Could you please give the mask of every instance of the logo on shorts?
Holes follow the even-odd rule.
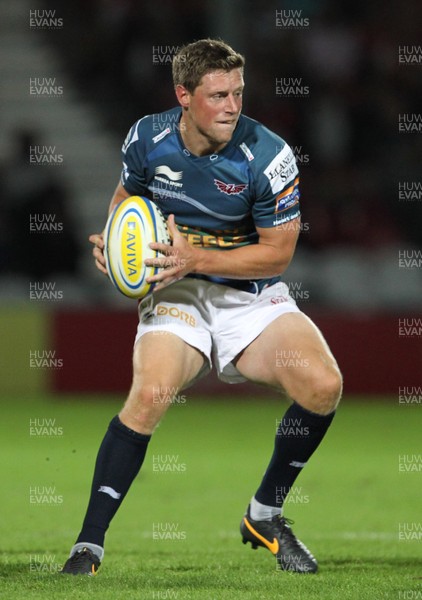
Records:
[[[175,306],[171,306],[157,305],[156,315],[160,317],[170,317],[178,319],[186,323],[192,327],[196,327],[196,320],[193,315],[185,311],[181,310]]]
[[[273,287],[275,294],[270,300],[270,304],[278,304],[291,301],[289,294],[289,289],[287,285],[283,282],[277,282]]]
[[[238,195],[248,187],[248,184],[236,184],[232,183],[228,184],[217,179],[214,179],[214,183],[219,190],[219,191],[228,195]]]
[[[273,304],[278,304],[286,302],[290,301],[289,300],[289,298],[285,296],[279,296],[277,297],[272,297],[270,301],[272,305]]]

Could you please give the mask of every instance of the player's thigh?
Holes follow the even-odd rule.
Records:
[[[302,313],[287,313],[279,317],[263,330],[264,331],[242,352],[235,365],[242,375],[253,381],[282,389],[292,398],[308,409],[322,414],[327,413],[334,409],[341,395],[342,380],[336,361],[320,331],[310,319]]]
[[[164,382],[169,381],[182,387],[194,379],[203,365],[204,359],[201,352],[187,343],[179,336],[165,330],[146,333],[136,343],[133,356],[133,379],[139,386],[161,381]]]
[[[124,407],[120,414],[121,420],[128,426],[143,433],[150,433],[154,428],[177,394],[197,376],[204,363],[203,355],[196,349],[185,342],[178,336],[165,331],[155,331],[143,335],[136,343],[133,355],[133,376],[132,385]]]

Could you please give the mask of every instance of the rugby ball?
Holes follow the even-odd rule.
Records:
[[[119,203],[109,216],[104,233],[104,255],[108,274],[113,284],[121,293],[130,298],[142,299],[152,292],[155,285],[146,282],[147,278],[156,274],[160,270],[156,267],[147,267],[143,262],[148,258],[154,258],[160,255],[157,251],[149,248],[149,243],[154,242],[170,244],[170,240],[165,219],[160,210],[155,204],[146,198],[138,196],[131,196]]]

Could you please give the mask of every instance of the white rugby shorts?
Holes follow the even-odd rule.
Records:
[[[300,312],[285,283],[278,282],[256,293],[248,292],[204,280],[187,277],[143,299],[139,304],[139,321],[135,343],[144,335],[150,332],[167,331],[179,336],[183,341],[197,349],[206,357],[207,361],[195,381],[207,374],[215,363],[218,376],[221,380],[230,383],[238,383],[246,381],[231,361],[256,338],[274,320],[284,313]]]

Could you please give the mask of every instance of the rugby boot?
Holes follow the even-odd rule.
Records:
[[[64,574],[81,575],[95,576],[101,563],[97,555],[93,553],[90,549],[84,547],[79,551],[75,551],[72,555],[66,562],[63,568],[60,572]]]
[[[267,548],[276,558],[278,568],[282,570],[300,573],[315,573],[318,568],[317,561],[303,543],[296,538],[290,526],[294,522],[279,515],[274,516],[271,520],[255,521],[250,516],[250,508],[249,505],[247,511],[240,524],[240,530],[244,544],[251,542],[252,549],[256,549],[260,546]]]

